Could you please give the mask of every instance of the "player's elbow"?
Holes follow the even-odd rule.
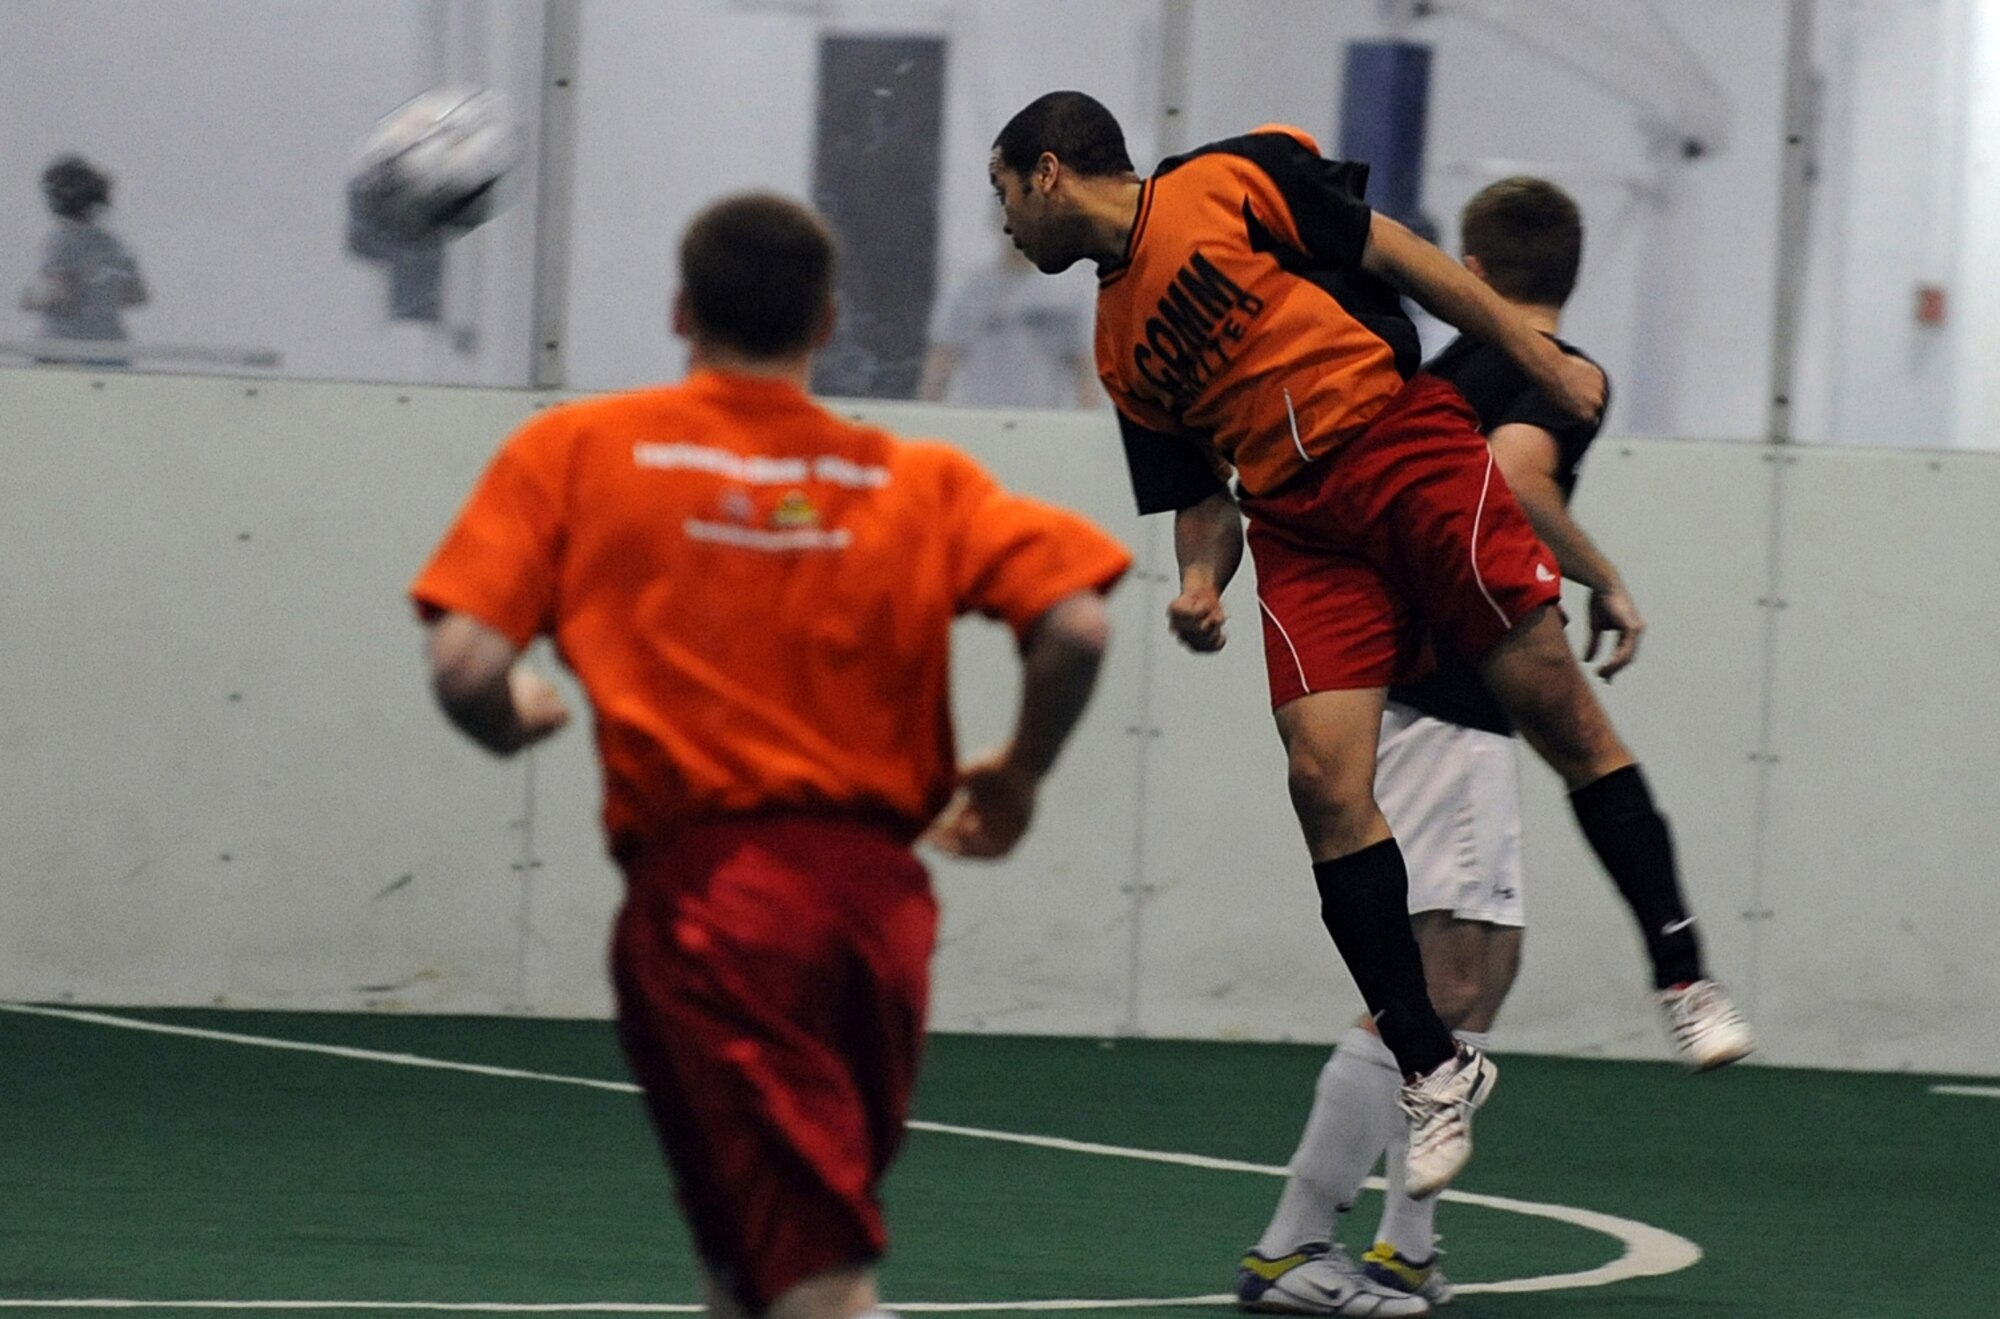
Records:
[[[1109,645],[1110,617],[1106,598],[1096,590],[1086,590],[1067,597],[1049,609],[1037,622],[1031,633],[1030,645],[1074,663],[1095,666]]]
[[[433,694],[443,712],[453,723],[483,745],[494,746],[487,733],[494,722],[493,712],[509,705],[508,675],[518,651],[505,636],[463,614],[447,614],[430,627],[426,646]]]
[[[464,664],[447,662],[433,665],[431,686],[433,695],[442,711],[456,723],[463,725],[467,717],[491,702],[494,694],[500,685]]]
[[[439,707],[452,726],[480,747],[498,757],[509,757],[525,745],[519,735],[519,721],[514,715],[511,696],[504,678],[497,682],[475,682],[456,672],[437,672],[433,678],[433,692]]]

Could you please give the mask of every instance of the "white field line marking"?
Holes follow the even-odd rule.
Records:
[[[565,1304],[360,1301],[244,1300],[146,1300],[99,1298],[39,1300],[0,1299],[0,1309],[75,1309],[108,1310],[179,1308],[211,1310],[329,1310],[340,1309],[443,1312],[548,1313],[700,1313],[707,1307],[699,1304],[596,1303]]]
[[[2000,1099],[2000,1086],[1932,1085],[1928,1091],[1933,1094],[1963,1096]]]
[[[1701,1248],[1685,1238],[1641,1222],[1574,1207],[1448,1189],[1441,1193],[1447,1200],[1566,1223],[1613,1237],[1625,1247],[1621,1257],[1591,1270],[1492,1282],[1453,1284],[1460,1292],[1528,1292],[1596,1286],[1683,1270],[1701,1259]],[[2,1011],[220,1042],[323,1054],[347,1059],[572,1085],[624,1093],[639,1092],[633,1083],[485,1065],[422,1056],[190,1027],[83,1010],[0,1002]],[[0,1299],[0,1308],[366,1308],[442,1310],[449,1309],[532,1313],[561,1311],[659,1313],[692,1312],[700,1307],[614,1303],[546,1306],[475,1303],[246,1301],[228,1302],[184,1302],[111,1300],[39,1301]],[[1285,1167],[1176,1152],[1150,1150],[912,1119],[911,1130],[1025,1145],[1063,1152],[1132,1159],[1207,1170],[1285,1177]],[[1234,1296],[1221,1294],[1177,1299],[897,1303],[895,1308],[916,1312],[1138,1308],[1142,1306],[1228,1304]],[[1384,1189],[1380,1178],[1369,1178],[1369,1188]]]
[[[191,1309],[237,1311],[311,1311],[338,1310],[498,1313],[503,1314],[692,1314],[706,1311],[702,1304],[601,1302],[555,1303],[255,1300],[143,1300],[100,1298],[38,1300],[0,1299],[0,1309],[77,1309],[98,1310]],[[1009,1302],[897,1302],[893,1308],[899,1312],[968,1313],[995,1311],[1066,1311],[1222,1305],[1234,1303],[1233,1293],[1194,1297],[1113,1299],[1055,1299]]]
[[[182,1026],[89,1011],[0,1002],[0,1011],[60,1018],[92,1024],[220,1042],[313,1053],[355,1060],[461,1072],[511,1079],[534,1080],[636,1094],[639,1087],[629,1082],[554,1074],[390,1052]]]

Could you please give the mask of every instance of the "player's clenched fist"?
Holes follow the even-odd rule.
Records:
[[[1225,623],[1227,618],[1219,593],[1210,588],[1187,589],[1168,606],[1169,629],[1188,649],[1201,653],[1211,653],[1220,650],[1226,643]]]
[[[995,859],[1006,855],[1026,832],[1034,810],[1039,777],[1012,764],[1003,752],[992,752],[962,767],[957,795],[925,836],[927,841],[949,854],[970,858]]]
[[[531,745],[552,735],[568,724],[570,712],[559,690],[544,677],[523,665],[517,665],[508,672],[508,688],[520,730],[522,746]]]

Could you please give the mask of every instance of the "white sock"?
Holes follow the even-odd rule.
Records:
[[[1436,1248],[1435,1215],[1439,1197],[1435,1195],[1415,1201],[1405,1192],[1408,1144],[1406,1130],[1402,1137],[1389,1145],[1384,1174],[1387,1185],[1383,1216],[1375,1240],[1389,1243],[1409,1261],[1421,1265],[1430,1263]],[[1456,1031],[1457,1040],[1483,1052],[1489,1047],[1490,1036],[1484,1032]]]
[[[1352,1204],[1365,1178],[1387,1146],[1404,1140],[1404,1120],[1396,1101],[1403,1080],[1393,1055],[1377,1036],[1357,1026],[1349,1031],[1319,1075],[1312,1107],[1298,1146],[1288,1166],[1289,1175],[1274,1214],[1255,1249],[1268,1258],[1277,1258],[1306,1243],[1332,1240],[1339,1215]]]

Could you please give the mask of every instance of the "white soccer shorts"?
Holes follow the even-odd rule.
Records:
[[[1409,875],[1409,911],[1449,911],[1456,919],[1516,927],[1523,926],[1519,771],[1514,738],[1444,722],[1390,700],[1386,706],[1378,752],[1375,794],[1402,850]]]

